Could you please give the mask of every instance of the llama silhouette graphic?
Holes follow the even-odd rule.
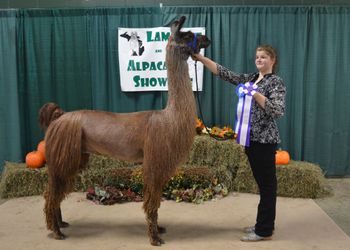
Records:
[[[132,31],[130,35],[126,32],[120,35],[121,37],[125,38],[129,41],[129,45],[132,53],[131,56],[140,56],[143,54],[144,50],[144,46],[142,45],[142,41],[138,35],[137,32],[133,31]]]

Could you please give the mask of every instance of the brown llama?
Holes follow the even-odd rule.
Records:
[[[168,42],[166,52],[166,60],[168,79],[168,103],[164,110],[156,111],[149,111],[129,113],[116,113],[88,110],[83,110],[64,113],[55,103],[46,103],[39,111],[39,118],[40,126],[45,130],[46,154],[48,169],[48,184],[44,194],[45,200],[45,211],[47,228],[53,231],[54,239],[64,239],[65,235],[59,229],[70,225],[62,220],[60,205],[63,199],[71,192],[75,177],[86,164],[90,153],[104,155],[118,159],[133,162],[143,162],[144,196],[143,208],[145,212],[149,238],[152,245],[160,245],[165,242],[159,237],[159,233],[165,233],[165,228],[158,226],[158,215],[163,187],[174,174],[177,166],[187,158],[194,139],[196,110],[188,69],[187,59],[191,53],[198,53],[200,49],[208,47],[210,43],[209,39],[203,35],[196,35],[190,31],[186,32],[180,31],[186,17],[182,17],[171,25],[171,35]]]

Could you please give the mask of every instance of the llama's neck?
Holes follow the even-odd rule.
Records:
[[[185,160],[191,147],[192,146],[195,134],[195,113],[196,111],[195,102],[188,71],[188,64],[181,56],[178,51],[171,50],[167,50],[167,54],[166,58],[168,79],[168,102],[163,114],[165,115],[164,123],[166,124],[167,128],[170,132],[165,135],[167,140],[172,147],[168,149],[172,156],[174,162],[178,163]]]
[[[191,117],[195,117],[195,102],[190,79],[188,70],[188,66],[187,61],[179,58],[180,55],[175,54],[177,53],[170,54],[168,53],[166,58],[168,78],[168,98],[167,109],[171,110],[177,113],[181,116]]]

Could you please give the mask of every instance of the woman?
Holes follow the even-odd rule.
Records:
[[[246,235],[241,238],[242,241],[258,241],[271,239],[275,226],[277,184],[275,162],[275,154],[278,142],[280,144],[280,138],[276,120],[284,114],[286,89],[282,79],[275,74],[277,63],[277,55],[275,49],[269,45],[263,45],[256,48],[256,53],[255,64],[258,72],[247,74],[239,74],[231,71],[208,58],[199,54],[192,55],[192,58],[203,63],[208,69],[221,78],[236,85],[240,83],[253,82],[258,86],[257,92],[252,95],[254,100],[252,104],[251,111],[250,145],[245,147],[245,152],[248,158],[254,177],[259,189],[260,196],[260,200],[257,211],[256,225],[244,228]]]

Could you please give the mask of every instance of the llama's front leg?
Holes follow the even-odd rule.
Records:
[[[164,242],[159,236],[160,230],[162,230],[160,226],[159,228],[157,222],[158,213],[157,215],[157,210],[147,213],[148,232],[148,233],[150,240],[151,245],[158,246],[159,246],[162,244],[164,244]]]
[[[157,225],[157,229],[159,234],[162,234],[166,233],[166,228],[161,226]]]
[[[59,207],[58,210],[57,208],[55,212],[56,214],[56,219],[58,223],[58,225],[60,228],[64,228],[69,227],[69,223],[65,222],[62,219],[62,215],[61,210]]]
[[[163,231],[161,227],[158,226],[158,209],[160,206],[160,199],[161,199],[160,195],[159,190],[155,190],[154,192],[150,192],[149,187],[146,183],[144,188],[144,205],[143,205],[146,215],[146,219],[147,223],[148,233],[151,245],[158,246],[159,246],[165,242],[159,237],[160,230],[161,231]]]
[[[159,234],[163,234],[166,233],[166,228],[162,226],[159,226],[158,221],[158,210],[156,213],[156,219],[155,217],[157,224],[157,230]]]
[[[57,223],[57,227],[55,227],[53,231],[54,239],[61,240],[65,239],[66,237],[60,230],[58,225]]]

